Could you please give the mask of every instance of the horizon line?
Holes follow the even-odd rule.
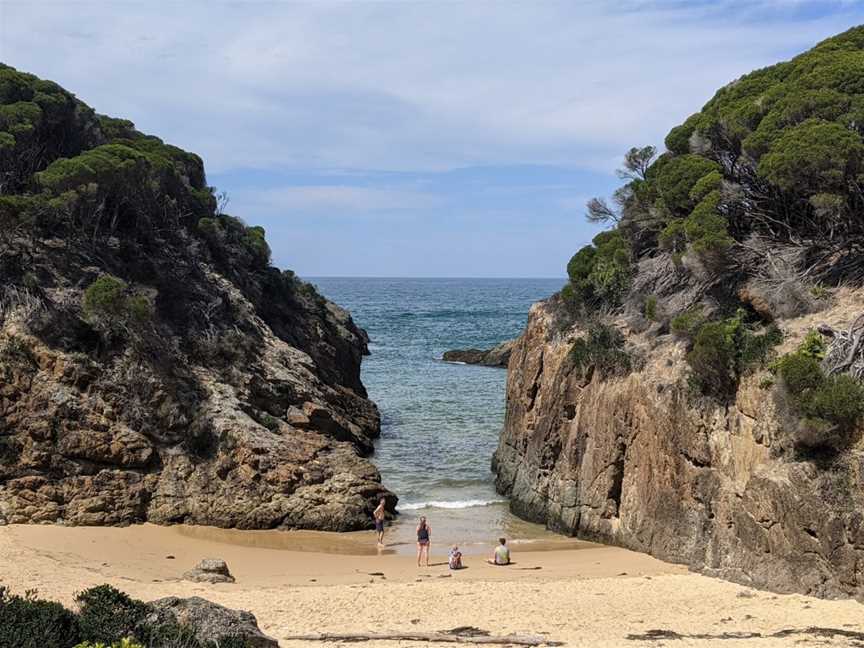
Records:
[[[482,276],[438,276],[424,275],[420,276],[394,275],[305,275],[294,273],[302,279],[405,279],[460,279],[485,280],[567,280],[567,276],[555,277],[544,277],[530,276],[526,277]]]

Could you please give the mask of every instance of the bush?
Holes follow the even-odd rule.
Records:
[[[75,598],[80,607],[79,624],[81,637],[88,641],[110,644],[120,638],[135,636],[138,626],[148,613],[148,608],[143,602],[135,600],[110,585],[101,585],[81,592]]]
[[[864,384],[850,375],[843,374],[827,376],[821,368],[819,360],[825,356],[826,344],[817,331],[810,331],[796,351],[786,355],[776,363],[776,371],[781,377],[797,413],[802,419],[796,432],[796,444],[808,447],[826,446],[836,451],[844,447],[864,414]]]
[[[645,298],[643,306],[643,312],[646,318],[651,321],[657,321],[658,313],[658,298],[654,295],[650,295]]]
[[[570,356],[576,367],[584,377],[589,379],[595,372],[601,379],[615,376],[625,375],[632,370],[633,362],[631,357],[624,349],[625,343],[624,336],[616,328],[603,324],[597,323],[588,328],[587,335],[576,340],[571,349]]]
[[[628,289],[632,273],[630,248],[618,229],[599,233],[593,240],[593,244],[582,248],[572,257],[567,267],[573,297],[582,304],[597,305],[603,303],[616,306]]]
[[[722,399],[726,399],[734,395],[741,377],[749,370],[763,362],[773,347],[783,340],[779,330],[773,327],[758,335],[745,321],[745,313],[739,310],[735,317],[705,323],[700,326],[694,338],[693,348],[687,353],[687,360],[691,370],[690,379],[691,385],[703,394]]]
[[[696,306],[688,309],[679,314],[672,319],[670,325],[672,331],[680,336],[688,338],[693,338],[696,334],[701,326],[705,323],[706,318],[701,307]]]
[[[142,295],[128,295],[129,288],[125,281],[111,275],[103,275],[94,281],[84,292],[83,307],[85,317],[92,322],[110,325],[119,323],[126,324],[142,324],[152,319],[153,315],[153,306],[150,300]]]
[[[0,648],[72,648],[80,639],[79,630],[74,614],[64,608],[61,604],[37,599],[34,592],[27,592],[24,597],[9,594],[5,588],[0,585]]]

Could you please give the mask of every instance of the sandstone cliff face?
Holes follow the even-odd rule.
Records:
[[[827,597],[864,595],[864,494],[861,487],[864,453],[858,444],[840,457],[804,460],[788,449],[779,390],[760,384],[765,373],[745,378],[732,405],[725,407],[691,397],[685,381],[685,346],[668,335],[629,332],[629,341],[643,350],[645,367],[625,378],[585,383],[574,369],[568,352],[580,330],[558,326],[556,297],[532,306],[526,331],[517,342],[509,364],[506,421],[493,462],[498,491],[511,497],[511,509],[522,517],[545,524],[551,529],[648,553],[726,579],[783,592],[801,592]],[[834,307],[821,313],[779,323],[789,337],[783,346],[792,349],[807,329],[822,321],[843,328],[864,306],[864,292],[841,292]]]

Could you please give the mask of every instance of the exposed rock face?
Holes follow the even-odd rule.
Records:
[[[343,531],[371,527],[371,513],[382,495],[394,511],[397,498],[382,487],[377,469],[366,459],[380,430],[379,414],[360,381],[360,360],[367,351],[367,337],[347,313],[288,272],[271,267],[263,231],[219,212],[200,158],[134,130],[132,123],[100,116],[58,86],[3,68],[24,101],[44,101],[44,92],[56,94],[57,115],[38,119],[19,144],[28,155],[5,155],[0,171],[7,180],[0,212],[0,522],[110,525],[140,522],[185,523],[244,528],[307,528]],[[87,292],[106,280],[118,290],[96,293],[96,308],[86,309]]]
[[[488,350],[471,349],[446,351],[443,355],[443,360],[447,362],[457,362],[495,367],[507,367],[515,341],[516,340],[508,340]]]
[[[192,629],[197,640],[202,643],[219,642],[229,638],[243,640],[252,648],[278,648],[278,641],[264,634],[259,628],[255,616],[247,611],[230,609],[198,597],[183,598],[169,597],[147,603],[153,610],[154,619],[149,620],[155,626],[158,620],[164,619]]]
[[[669,336],[629,333],[630,342],[644,350],[646,366],[626,378],[585,383],[573,368],[569,351],[580,330],[558,327],[555,298],[533,305],[526,330],[514,348],[508,375],[506,423],[493,461],[498,491],[510,495],[513,512],[557,531],[641,551],[719,577],[784,592],[797,591],[825,597],[864,596],[864,494],[861,478],[864,456],[860,443],[826,465],[818,459],[804,460],[789,451],[778,389],[759,385],[765,373],[744,378],[733,404],[727,407],[690,395],[685,381],[684,345]],[[849,292],[832,310],[779,323],[788,335],[784,348],[793,349],[807,329],[823,321],[843,328],[864,307],[864,292]]]

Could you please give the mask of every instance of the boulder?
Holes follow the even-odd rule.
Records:
[[[234,583],[236,579],[230,574],[226,561],[219,559],[204,559],[193,569],[184,573],[183,579],[196,582],[217,583]]]
[[[447,362],[453,362],[494,367],[507,367],[512,350],[516,340],[508,340],[488,350],[471,349],[457,350],[450,350],[445,352],[442,359]]]
[[[256,617],[251,612],[230,609],[198,597],[183,598],[167,597],[147,603],[153,611],[148,623],[154,625],[161,622],[172,621],[192,629],[197,640],[203,644],[218,643],[229,638],[235,638],[245,640],[247,646],[254,648],[279,648],[278,641],[266,635],[259,629]]]

